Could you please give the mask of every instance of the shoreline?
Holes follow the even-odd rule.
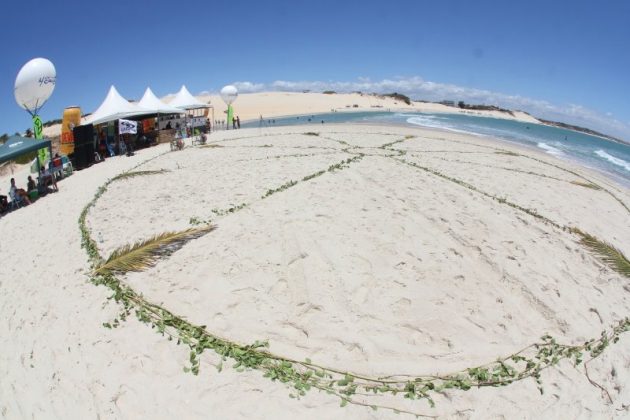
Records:
[[[594,171],[603,176],[610,181],[624,188],[630,188],[630,179],[626,179],[621,175],[603,168],[588,164],[575,157],[569,155],[557,156],[553,154],[542,151],[540,147],[493,135],[473,132],[442,127],[431,127],[403,122],[398,123],[392,122],[346,121],[348,122],[325,122],[325,125],[342,125],[346,124],[375,125],[398,127],[417,128],[457,134],[461,134],[490,139],[516,146],[525,148],[525,150],[532,151],[541,154],[540,156],[550,157],[558,160],[590,171]],[[270,117],[272,119],[279,118],[306,117],[310,115],[314,117],[344,112],[340,110],[336,112],[327,112],[308,114],[294,114]],[[563,129],[598,138],[618,144],[627,145],[606,137],[598,136],[578,131],[550,125],[539,123],[539,125],[546,125],[551,127]],[[347,113],[378,112],[396,113],[399,112],[414,112],[409,110],[396,109],[398,110],[346,110]],[[250,128],[301,127],[308,125],[310,123],[289,124],[276,126],[267,124],[268,118],[264,119],[265,124],[261,127],[243,127]],[[255,124],[258,120],[243,120],[243,124]],[[314,128],[323,126],[318,123],[312,122]],[[415,111],[420,114],[427,115],[431,115],[430,113]],[[482,118],[496,118],[493,116],[485,116]],[[220,132],[227,130],[218,130]],[[542,141],[545,139],[538,139]]]

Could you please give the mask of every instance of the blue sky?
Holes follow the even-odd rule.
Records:
[[[284,1],[178,2],[126,0],[45,2],[25,0],[4,2],[2,28],[3,44],[0,65],[0,133],[22,131],[30,125],[30,117],[15,104],[13,93],[14,79],[20,67],[32,57],[47,57],[57,68],[57,87],[41,113],[43,121],[60,118],[64,107],[79,104],[84,112],[92,112],[100,103],[113,83],[124,97],[138,99],[149,85],[159,97],[174,92],[185,82],[191,92],[217,91],[225,84],[238,82],[241,91],[323,89],[331,86],[339,90],[385,91],[395,89],[418,99],[448,99],[490,103],[527,110],[537,116],[577,123],[630,140],[630,48],[630,1],[440,1]]]

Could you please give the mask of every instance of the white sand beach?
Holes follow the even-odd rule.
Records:
[[[331,125],[267,128],[212,133],[207,147],[190,147],[170,153],[166,144],[139,151],[132,157],[116,157],[78,172],[59,183],[60,191],[0,219],[0,419],[60,418],[155,419],[250,418],[361,419],[402,418],[391,411],[350,404],[341,409],[339,397],[312,390],[299,399],[290,398],[290,386],[264,377],[259,370],[236,371],[228,359],[219,374],[220,356],[207,349],[202,355],[199,375],[185,374],[190,348],[172,342],[132,316],[113,329],[103,327],[121,311],[108,288],[91,284],[89,259],[82,246],[78,220],[85,205],[108,179],[131,169],[164,172],[114,181],[90,210],[85,221],[103,257],[122,246],[168,231],[179,231],[211,220],[217,229],[189,242],[148,270],[118,276],[144,298],[219,336],[244,344],[267,339],[272,353],[348,372],[379,377],[394,375],[442,375],[491,362],[512,354],[550,334],[560,342],[577,346],[630,315],[629,279],[616,272],[582,246],[574,234],[557,226],[578,228],[605,241],[630,256],[630,191],[593,172],[532,150],[485,138],[424,129],[371,125]],[[434,394],[435,406],[397,396],[356,395],[357,401],[448,419],[525,418],[627,418],[630,414],[630,333],[624,335],[585,367],[566,360],[541,372],[542,395],[532,377],[501,387],[445,390]],[[265,116],[328,111],[357,103],[364,110],[378,104],[368,95],[262,93],[240,96],[236,109],[243,120]],[[269,94],[282,99],[283,106],[261,108]],[[413,104],[412,110],[437,112],[436,104]],[[377,103],[386,108],[406,108],[385,98]]]

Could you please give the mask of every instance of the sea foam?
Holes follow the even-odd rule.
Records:
[[[546,143],[542,142],[538,142],[537,145],[539,148],[543,149],[548,153],[555,156],[560,156],[564,154],[561,150]]]
[[[594,153],[600,157],[616,165],[624,168],[625,170],[630,171],[630,163],[622,159],[613,156],[600,149],[601,150],[596,150]]]
[[[436,128],[450,131],[452,132],[468,134],[468,135],[481,136],[479,133],[454,128],[449,124],[440,122],[441,118],[433,116],[426,116],[413,116],[406,119],[407,123],[420,126],[432,128]]]

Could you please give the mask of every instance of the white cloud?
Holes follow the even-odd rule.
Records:
[[[233,85],[237,88],[239,92],[246,93],[250,93],[259,92],[263,90],[265,90],[265,85],[261,83],[254,83],[246,81],[242,82],[234,82]]]
[[[398,92],[409,96],[413,99],[435,101],[450,100],[481,104],[494,105],[506,108],[525,111],[541,118],[560,121],[583,126],[608,134],[630,138],[630,124],[620,122],[613,117],[576,104],[557,105],[543,100],[473,88],[427,81],[419,76],[403,78],[385,79],[378,81],[373,81],[367,77],[361,77],[354,81],[289,81],[277,80],[270,84],[254,83],[246,81],[234,83],[241,92],[280,91],[307,91],[321,92],[327,90],[332,90],[338,92],[348,92],[361,91],[367,93],[387,93]]]

